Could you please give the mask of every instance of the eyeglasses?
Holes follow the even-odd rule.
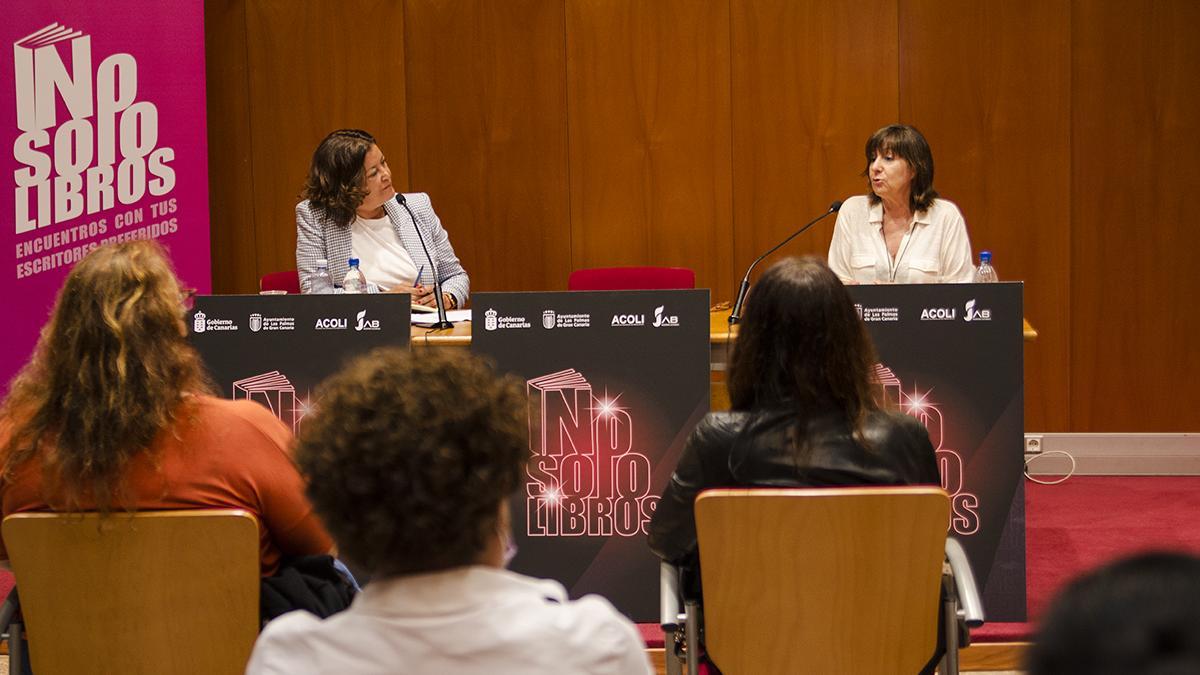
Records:
[[[190,311],[194,308],[195,297],[197,293],[197,289],[193,288],[185,288],[180,290],[180,300],[185,310]]]

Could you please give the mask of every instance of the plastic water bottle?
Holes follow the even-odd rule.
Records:
[[[317,262],[317,270],[312,278],[310,294],[330,294],[334,293],[334,286],[333,281],[328,271],[328,261],[320,258]]]
[[[367,283],[365,278],[359,267],[359,258],[351,257],[348,261],[349,269],[344,278],[342,287],[344,293],[365,293],[367,289]]]
[[[980,251],[980,263],[974,275],[974,281],[977,283],[994,283],[998,282],[998,276],[991,262],[992,255],[990,251]]]

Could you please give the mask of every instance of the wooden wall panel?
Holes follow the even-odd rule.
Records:
[[[205,3],[205,27],[207,118],[209,145],[208,157],[210,180],[209,197],[213,292],[223,294],[249,291],[256,288],[257,274],[251,165],[245,20],[245,0],[211,0]]]
[[[572,241],[572,259],[575,267],[623,265],[675,265],[695,268],[698,286],[714,288],[714,297],[731,286],[731,206],[729,17],[727,4],[672,0],[567,0],[567,84]]]
[[[1074,5],[1072,132],[1073,173],[1072,330],[1071,350],[1072,428],[1100,432],[1197,432],[1200,406],[1200,351],[1194,342],[1200,333],[1200,313],[1193,308],[1200,281],[1195,260],[1200,241],[1195,215],[1196,186],[1200,184],[1200,164],[1195,159],[1200,121],[1200,44],[1194,34],[1200,23],[1200,4],[1190,0],[1132,0],[1125,2],[1076,1]]]
[[[440,2],[436,0],[409,0],[406,5],[408,84],[408,136],[413,190],[428,191],[476,290],[564,289],[572,265],[568,208],[567,129],[565,86],[565,9],[561,0]]]
[[[967,220],[973,251],[992,250],[1002,280],[1025,280],[1025,314],[1041,335],[1025,350],[1026,430],[1068,431],[1070,338],[1071,200],[1070,185],[1070,0],[1010,0],[1000,3],[965,3],[958,0],[902,0],[900,6],[900,119],[921,129],[934,150],[937,187],[944,197],[958,204]]]
[[[898,119],[897,16],[896,0],[872,0],[850,3],[815,0],[732,0],[734,183],[734,271],[736,283],[754,258],[827,209],[831,202],[865,192],[863,147],[871,132]],[[755,276],[782,256],[810,253],[826,257],[836,217],[831,216],[760,265]]]
[[[288,0],[254,0],[247,5],[246,26],[249,70],[249,96],[255,223],[259,275],[270,271],[295,268],[295,206],[315,148],[323,137],[337,128],[362,128],[375,135],[393,170],[393,183],[401,190],[408,184],[404,54],[404,21],[402,5],[386,0],[358,0],[352,4],[332,3],[295,3]]]

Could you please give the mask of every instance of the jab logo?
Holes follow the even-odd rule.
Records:
[[[964,321],[991,321],[991,314],[989,309],[976,309],[976,300],[971,298],[965,305],[965,310]]]
[[[355,328],[356,331],[376,331],[380,330],[380,322],[377,320],[370,320],[366,319],[366,310],[362,310],[356,314],[357,322]]]
[[[644,314],[617,314],[612,317],[611,326],[644,326],[645,322],[645,318]]]
[[[664,306],[658,306],[654,311],[654,321],[652,325],[655,327],[677,327],[679,324],[679,318],[675,315],[664,315]]]

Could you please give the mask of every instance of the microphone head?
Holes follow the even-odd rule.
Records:
[[[396,198],[395,198],[398,203],[402,205],[406,205],[406,199],[403,193],[397,191]],[[838,202],[839,207],[841,202]]]
[[[829,208],[829,212],[835,212],[839,211],[844,201],[838,200],[832,203]]]

